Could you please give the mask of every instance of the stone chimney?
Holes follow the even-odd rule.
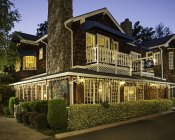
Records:
[[[125,19],[125,21],[124,21],[120,24],[121,28],[125,31],[126,34],[132,35],[132,23],[129,19]]]
[[[72,0],[48,0],[48,40],[47,59],[47,70],[48,74],[53,74],[57,72],[63,71],[71,68],[71,35],[70,31],[67,30],[64,25],[64,22],[71,18],[72,18],[73,13],[72,8]]]

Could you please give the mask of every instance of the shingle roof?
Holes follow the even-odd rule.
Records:
[[[157,39],[155,39],[150,41],[146,41],[141,44],[141,46],[149,48],[152,47],[162,45],[166,43],[168,41],[174,36],[175,36],[174,34],[172,35],[171,35]]]
[[[20,37],[26,40],[28,40],[35,41],[39,39],[40,38],[34,35],[29,34],[20,32],[16,32]]]

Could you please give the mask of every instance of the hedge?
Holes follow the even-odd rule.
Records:
[[[33,101],[29,102],[29,106],[31,111],[40,113],[44,113],[47,114],[48,106],[48,101],[46,100],[39,100],[37,101]]]
[[[4,107],[3,110],[4,115],[10,115],[9,107]]]
[[[22,116],[27,112],[20,112],[16,114],[16,119],[18,123],[23,123]]]
[[[48,112],[47,116],[48,122],[51,128],[55,129],[59,129],[62,130],[66,128],[67,126],[67,117],[66,102],[64,100],[60,99],[53,99],[55,100],[50,100],[48,103]]]
[[[32,122],[34,126],[34,128],[39,129],[46,129],[48,124],[47,117],[47,115],[43,113],[38,113],[34,118],[33,116],[33,121]]]
[[[106,108],[103,106],[99,104],[93,104],[85,105],[81,104],[77,105],[72,105],[69,107],[69,111],[68,115],[69,119],[69,129],[72,130],[78,130],[86,128],[88,128],[100,125],[111,123],[120,121],[133,118],[156,113],[164,112],[170,110],[171,110],[172,105],[172,101],[167,99],[163,100],[146,100],[142,101],[126,102],[118,104],[110,104],[108,108]]]
[[[30,118],[30,115],[34,112],[24,112],[26,113],[22,114],[22,119],[23,123],[27,124],[25,125],[30,125],[29,116]]]
[[[32,112],[29,117],[29,121],[31,126],[34,127],[34,121],[33,123],[34,117],[39,113],[35,112]]]
[[[14,113],[14,103],[15,105],[19,104],[19,100],[18,97],[10,97],[9,102],[9,110],[11,115],[15,114]]]
[[[32,112],[32,111],[29,105],[30,101],[26,101],[28,102],[24,102],[20,104],[20,105],[22,112]]]
[[[172,99],[171,97],[171,101],[173,102],[173,107],[175,107],[175,97],[174,97]]]

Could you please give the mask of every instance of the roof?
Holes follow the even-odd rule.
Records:
[[[151,82],[172,84],[174,83],[170,83],[164,80],[153,78],[148,77],[132,76],[116,74],[100,72],[95,71],[87,69],[78,68],[74,68],[66,71],[59,72],[54,74],[50,74],[40,75],[34,77],[23,79],[22,81],[11,84],[11,85],[15,85],[24,84],[28,83],[41,81],[55,78],[59,77],[68,76],[78,76],[96,78],[105,78],[113,79],[133,81],[133,80],[143,82]]]
[[[169,40],[171,40],[174,35],[175,37],[175,34],[171,35],[157,39],[155,39],[150,41],[146,41],[141,44],[141,46],[149,48],[162,45],[166,44]]]
[[[111,33],[116,35],[130,40],[134,40],[135,39],[131,36],[127,34],[125,34],[112,28],[107,26],[95,21],[86,21],[86,22],[82,24],[81,28],[84,30],[87,30],[95,27]]]
[[[72,18],[65,22],[65,23],[74,22],[81,20],[81,19],[90,17],[101,13],[107,14],[116,26],[119,30],[120,31],[123,33],[125,33],[123,29],[121,28],[119,24],[116,20],[111,14],[106,7],[101,9],[100,9],[86,13]]]
[[[16,32],[18,36],[22,39],[27,40],[35,41],[39,39],[40,38],[34,35],[29,34],[20,32]]]

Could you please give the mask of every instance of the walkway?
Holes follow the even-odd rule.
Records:
[[[36,131],[21,124],[16,123],[16,120],[13,118],[7,118],[0,116],[0,140],[54,140],[54,138],[47,136],[38,132],[36,132]]]

